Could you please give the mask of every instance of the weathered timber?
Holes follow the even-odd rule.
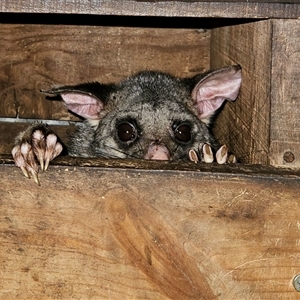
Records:
[[[269,164],[269,152],[270,120],[273,116],[270,115],[271,64],[272,24],[270,20],[266,20],[252,23],[234,26],[217,28],[212,30],[211,43],[211,64],[212,68],[217,68],[229,64],[240,64],[242,68],[243,81],[240,95],[235,102],[227,104],[217,120],[214,132],[221,143],[227,143],[229,147],[237,156],[241,161],[254,164],[258,163]]]
[[[300,188],[300,172],[270,168],[264,172],[251,167],[233,166],[235,173],[221,172],[222,166],[214,166],[220,171],[166,171],[138,169],[109,168],[51,165],[49,170],[41,176],[42,186],[37,186],[33,180],[25,179],[17,168],[7,164],[0,166],[2,182],[0,189],[0,249],[1,256],[0,298],[5,299],[29,298],[34,299],[72,298],[153,299],[298,299],[299,295],[290,284],[300,268],[299,252],[299,221],[300,207],[298,199]]]
[[[194,162],[186,161],[161,161],[137,159],[121,159],[91,158],[73,157],[65,155],[61,155],[49,163],[52,165],[70,167],[75,167],[118,168],[148,170],[157,170],[162,172],[167,171],[186,171],[227,174],[243,176],[249,175],[258,177],[262,176],[271,177],[280,177],[295,178],[300,177],[300,170],[292,168],[279,168],[271,166],[256,165],[250,164],[243,164],[239,163],[235,164],[226,164],[220,165],[216,163],[199,163],[195,164]],[[10,154],[0,154],[0,165],[10,165],[14,164],[14,160]],[[43,176],[44,172],[39,175]]]
[[[230,148],[242,162],[271,164],[277,166],[300,167],[300,145],[299,108],[297,104],[299,100],[297,83],[300,78],[299,69],[295,63],[300,59],[299,54],[300,41],[299,36],[299,20],[267,20],[242,25],[217,28],[212,30],[211,43],[211,67],[217,67],[231,63],[241,63],[243,70],[243,83],[240,95],[237,101],[225,106],[224,110],[218,119],[215,129],[216,135],[221,142],[229,144]]]
[[[109,0],[99,0],[95,1],[83,0],[79,1],[71,0],[54,0],[50,1],[36,0],[28,0],[24,1],[12,0],[8,1],[0,0],[0,12],[48,13],[79,14],[117,15],[142,16],[164,16],[213,17],[248,18],[298,18],[300,15],[300,6],[299,1],[295,0],[284,1],[278,0],[270,0],[264,1],[260,0],[228,1],[163,1]]]
[[[97,80],[103,83],[114,82],[141,70],[158,70],[172,73],[177,76],[191,76],[209,69],[209,62],[210,32],[202,30],[134,28],[114,27],[80,26],[21,25],[1,24],[0,29],[0,117],[38,118],[43,119],[72,120],[77,119],[68,112],[62,103],[57,101],[46,101],[45,96],[40,93],[40,89],[46,89],[54,85],[77,84],[77,83]]]
[[[270,143],[270,163],[273,165],[300,167],[300,108],[299,104],[300,98],[299,90],[300,74],[300,70],[297,62],[300,61],[300,20],[273,20],[272,62],[271,95],[271,104]]]

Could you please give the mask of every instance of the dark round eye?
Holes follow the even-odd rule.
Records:
[[[135,126],[132,124],[128,122],[123,122],[125,123],[120,123],[117,128],[117,132],[119,139],[123,142],[129,142],[135,140],[137,136],[137,132]]]
[[[188,142],[191,140],[191,127],[187,124],[179,124],[174,130],[174,135],[175,137],[178,141],[187,143]]]

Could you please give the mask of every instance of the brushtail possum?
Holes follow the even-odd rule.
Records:
[[[228,159],[226,146],[220,147],[210,131],[212,117],[226,99],[233,101],[237,98],[241,83],[241,67],[235,65],[197,75],[190,78],[178,78],[162,72],[144,71],[127,78],[119,83],[103,84],[97,82],[87,83],[71,86],[64,86],[42,91],[49,95],[60,95],[65,104],[70,111],[85,119],[79,127],[78,131],[70,137],[70,141],[67,147],[68,154],[72,156],[90,157],[152,159],[156,160],[177,160],[188,159],[195,161],[211,162],[216,158],[217,162],[222,163]],[[42,170],[47,169],[49,162],[61,152],[63,148],[57,137],[46,124],[38,124],[32,125],[18,135],[12,152],[16,165],[21,168],[26,177],[34,176],[35,182],[39,183],[37,173],[40,165]]]

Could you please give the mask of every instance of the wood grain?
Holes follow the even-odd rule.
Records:
[[[55,101],[46,101],[44,96],[38,91],[42,88],[48,88],[53,85],[75,84],[82,82],[99,80],[104,83],[118,81],[131,74],[144,69],[166,71],[178,76],[189,76],[209,69],[209,60],[210,32],[202,30],[133,28],[85,26],[17,25],[2,25],[0,27],[0,89],[0,117],[40,118],[44,119],[73,120],[77,118],[67,112],[62,103]]]
[[[229,147],[242,162],[257,164],[255,163],[269,164],[269,158],[270,113],[271,65],[271,56],[272,26],[271,21],[267,20],[253,23],[234,26],[217,28],[212,30],[211,45],[211,63],[212,69],[231,64],[240,64],[242,68],[242,74],[243,80],[240,94],[237,100],[231,103],[227,103],[224,109],[218,118],[214,131],[221,143],[227,143]]]
[[[264,175],[262,170],[258,176],[234,173],[189,172],[113,169],[51,166],[48,172],[41,175],[42,186],[38,187],[32,180],[25,180],[17,168],[3,165],[0,169],[2,181],[0,203],[0,298],[5,299],[56,299],[100,298],[121,299],[298,299],[299,295],[290,283],[300,270],[299,250],[299,221],[300,207],[297,200],[300,190],[300,176]]]
[[[95,1],[83,0],[79,1],[71,0],[58,0],[52,1],[32,0],[20,1],[16,0],[4,1],[0,1],[0,12],[7,12],[42,13],[88,14],[109,15],[149,16],[159,16],[212,17],[249,18],[298,18],[300,15],[300,3],[296,0],[291,0],[287,1],[281,0],[269,0],[265,1],[259,0],[229,1],[160,1],[112,0],[99,0]]]
[[[300,24],[299,20],[273,20],[273,27],[272,62],[272,80],[271,103],[271,128],[270,161],[271,165],[280,166],[300,167],[300,109],[299,104],[300,98],[299,93],[300,71],[298,65],[300,58]],[[291,153],[292,159],[284,159],[286,153]]]

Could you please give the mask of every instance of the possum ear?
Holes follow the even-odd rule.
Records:
[[[198,112],[200,118],[204,123],[209,123],[211,117],[216,111],[223,103],[226,99],[233,101],[237,98],[239,91],[242,79],[240,66],[229,66],[209,73],[204,76],[200,80],[192,90],[192,97],[195,102],[195,106]]]
[[[104,108],[104,102],[102,98],[104,99],[105,95],[104,91],[106,86],[100,84],[100,83],[95,82],[93,83],[89,83],[73,86],[64,86],[47,90],[42,90],[40,91],[47,94],[56,95],[60,95],[65,103],[66,107],[71,111],[76,114],[92,122],[96,122],[100,120],[100,113]]]

